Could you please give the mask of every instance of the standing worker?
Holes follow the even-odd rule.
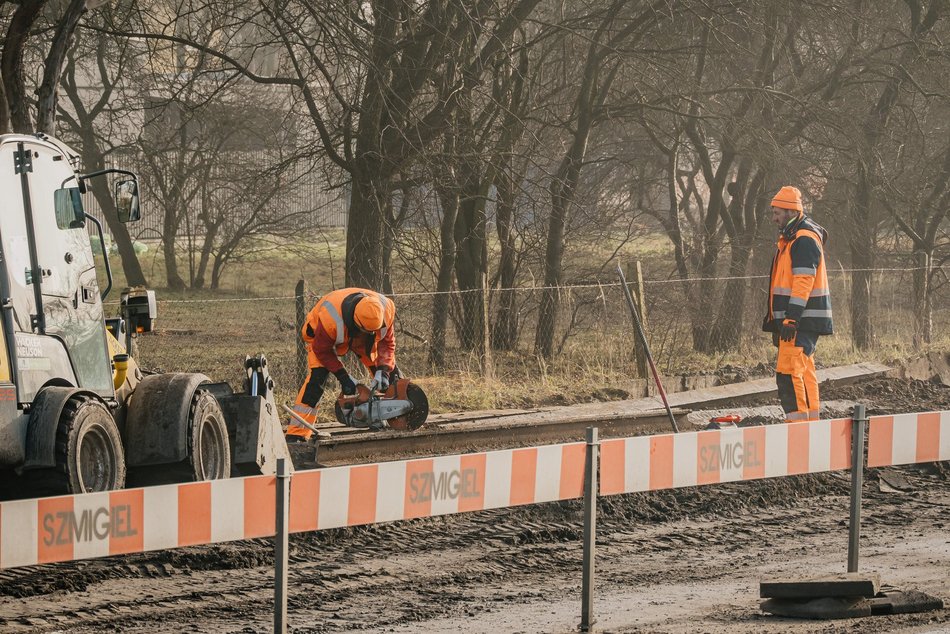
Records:
[[[780,231],[771,271],[768,313],[763,323],[763,331],[773,332],[773,342],[777,345],[776,380],[779,396],[788,422],[819,419],[819,394],[814,359],[818,336],[833,334],[832,310],[824,256],[827,232],[804,213],[800,189],[785,185],[771,201],[772,219]]]
[[[323,395],[325,382],[330,372],[336,376],[344,395],[356,394],[356,383],[338,358],[351,351],[358,355],[362,363],[373,374],[378,390],[385,391],[391,381],[398,379],[398,371],[395,366],[394,303],[383,295],[370,290],[358,288],[346,288],[330,292],[321,298],[307,316],[300,333],[308,348],[309,375],[300,389],[293,409],[296,414],[312,425],[316,420],[316,407]],[[288,442],[308,441],[313,431],[291,422],[286,434]]]

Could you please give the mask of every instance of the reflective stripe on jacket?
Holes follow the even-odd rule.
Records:
[[[802,213],[798,219],[791,222],[780,234],[771,272],[768,315],[763,326],[765,331],[777,332],[785,318],[797,320],[799,329],[822,335],[833,334],[832,308],[823,252],[828,232]]]
[[[395,366],[395,341],[393,327],[395,316],[395,305],[389,298],[374,291],[358,288],[346,288],[330,292],[319,300],[307,316],[301,334],[305,342],[312,347],[322,366],[333,372],[343,366],[335,357],[344,356],[350,349],[351,343],[357,336],[367,339],[359,348],[361,352],[365,352],[373,364],[391,369]],[[384,318],[381,329],[369,335],[364,335],[354,326],[353,313],[357,302],[366,297],[376,299],[382,305]]]

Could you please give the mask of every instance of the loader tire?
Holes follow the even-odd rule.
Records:
[[[225,419],[217,399],[208,390],[198,389],[193,397],[189,418],[188,453],[189,480],[198,481],[228,478],[231,472],[231,458],[229,438]]]
[[[57,429],[55,452],[56,466],[54,470],[64,493],[73,494],[121,489],[125,486],[126,468],[122,441],[114,419],[106,406],[97,399],[83,395],[76,395],[68,400],[61,415]]]

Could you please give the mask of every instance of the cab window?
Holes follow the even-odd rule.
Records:
[[[81,195],[78,188],[75,187],[59,189],[54,192],[54,202],[56,222],[58,228],[62,230],[81,228],[85,226],[84,213]]]

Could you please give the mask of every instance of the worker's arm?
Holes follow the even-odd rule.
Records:
[[[806,235],[801,235],[791,244],[792,283],[791,295],[785,317],[796,321],[800,319],[816,281],[816,272],[821,261],[822,253],[821,248],[813,237]]]
[[[316,323],[316,327],[313,339],[311,342],[311,348],[319,361],[322,367],[326,368],[329,372],[334,374],[343,368],[343,366],[336,354],[335,347],[335,338],[331,337],[318,320]]]
[[[375,363],[376,367],[385,368],[387,372],[392,371],[395,366],[395,344],[394,323],[388,327],[388,328],[385,336],[377,342],[377,355]]]

